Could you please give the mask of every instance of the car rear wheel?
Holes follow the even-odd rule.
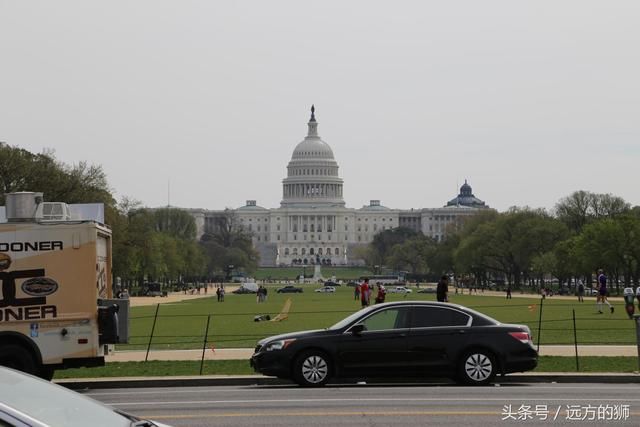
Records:
[[[468,385],[485,385],[491,382],[495,376],[497,371],[496,361],[494,355],[489,351],[481,349],[478,349],[467,352],[460,360],[458,371],[458,377],[461,382]]]
[[[319,351],[306,351],[297,358],[294,368],[294,378],[296,382],[302,386],[309,387],[316,387],[323,386],[330,379],[331,371],[331,363],[327,355]]]

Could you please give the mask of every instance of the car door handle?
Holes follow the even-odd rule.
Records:
[[[458,330],[458,334],[466,334],[466,331],[464,330]]]

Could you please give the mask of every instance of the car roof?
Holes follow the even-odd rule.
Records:
[[[12,369],[0,366],[0,401],[5,405],[15,411],[37,419],[47,425],[85,426],[88,419],[92,419],[91,426],[129,426],[131,421],[99,402],[60,386]],[[72,411],[64,410],[73,407]]]
[[[468,307],[462,305],[450,303],[430,301],[424,301],[410,300],[408,301],[401,301],[389,302],[375,305],[371,307],[380,307],[403,306],[420,306],[443,307],[455,309],[467,312],[467,313],[482,317],[490,320],[496,323],[500,323],[500,322],[482,313]]]

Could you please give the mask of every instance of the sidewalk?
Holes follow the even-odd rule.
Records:
[[[276,378],[259,375],[238,375],[234,376],[214,375],[202,375],[204,376],[159,377],[88,378],[82,379],[63,379],[54,381],[59,385],[75,390],[127,388],[170,387],[221,386],[292,386],[293,382]],[[496,377],[495,381],[496,385],[519,383],[561,383],[578,384],[582,383],[617,384],[640,384],[640,374],[636,373],[553,373],[529,372]],[[368,385],[381,384],[452,384],[451,379],[424,378],[412,381],[406,379],[395,381],[388,379],[367,381]],[[347,387],[360,387],[363,385],[352,382],[338,380],[330,383]]]
[[[619,356],[638,357],[638,352],[637,347],[632,345],[583,345],[578,347],[578,356]],[[254,352],[253,348],[233,348],[215,349],[207,348],[205,351],[205,360],[248,360]],[[202,349],[196,350],[153,350],[149,352],[148,360],[200,360],[202,357]],[[544,345],[540,347],[540,356],[564,356],[571,357],[575,356],[575,348],[571,345]],[[106,357],[106,362],[145,361],[146,351],[120,351]]]

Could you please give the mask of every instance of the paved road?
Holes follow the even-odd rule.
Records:
[[[306,389],[290,386],[201,387],[99,390],[84,392],[91,397],[125,411],[151,418],[175,426],[356,426],[413,426],[436,425],[458,426],[463,425],[499,426],[512,425],[544,426],[587,425],[640,425],[640,388],[635,385],[581,384],[512,384],[478,388],[443,385],[403,386],[334,386],[317,389]],[[584,418],[582,422],[567,418]],[[527,417],[526,421],[517,418]]]

